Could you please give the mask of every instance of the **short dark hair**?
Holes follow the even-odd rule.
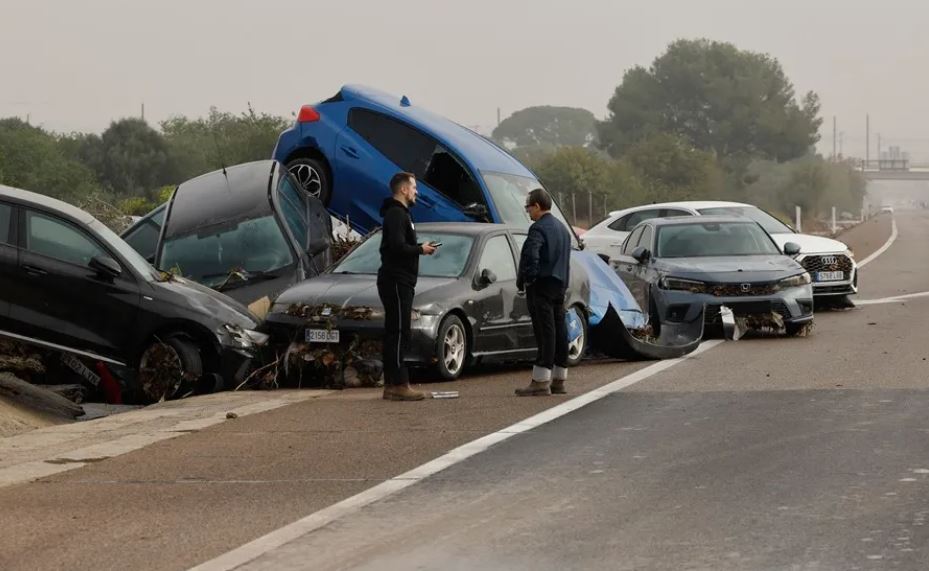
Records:
[[[541,188],[536,188],[529,193],[526,204],[528,205],[537,204],[541,210],[546,211],[551,210],[553,202],[549,193]]]
[[[411,183],[416,179],[414,174],[407,172],[398,172],[390,180],[389,186],[393,195],[398,194],[402,186]]]

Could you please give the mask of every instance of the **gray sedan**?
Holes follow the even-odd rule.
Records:
[[[796,256],[801,248],[793,243],[787,243],[782,253],[773,239],[758,223],[745,218],[706,216],[695,220],[692,216],[648,220],[635,227],[623,244],[620,255],[611,261],[643,309],[647,308],[653,328],[660,327],[661,321],[678,322],[693,319],[702,301],[706,308],[705,319],[708,326],[721,324],[721,307],[727,307],[750,326],[785,330],[788,335],[798,335],[813,319],[813,295],[810,275],[790,256]]]

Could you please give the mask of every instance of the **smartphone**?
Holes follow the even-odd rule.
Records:
[[[443,245],[443,243],[441,242],[431,242],[431,245],[434,247],[439,247]]]

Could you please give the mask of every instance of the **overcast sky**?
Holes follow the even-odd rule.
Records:
[[[144,100],[147,120],[154,123],[174,114],[204,116],[212,104],[226,111],[242,112],[249,101],[259,111],[288,115],[300,105],[329,97],[344,83],[364,83],[402,94],[463,124],[489,131],[495,125],[498,106],[504,116],[526,106],[544,104],[585,107],[603,118],[610,95],[629,67],[649,64],[674,39],[704,37],[733,43],[740,48],[768,53],[779,59],[800,94],[813,89],[823,98],[823,152],[832,152],[832,116],[837,115],[846,154],[864,155],[865,113],[871,113],[873,159],[881,132],[884,149],[896,143],[929,160],[929,119],[925,112],[929,98],[929,36],[925,31],[929,5],[913,0],[882,4],[827,0],[734,1],[724,0],[635,1],[615,0],[526,1],[520,0],[300,0],[166,0],[140,2],[133,0],[0,0],[0,116],[20,116],[54,131],[102,131],[112,119],[139,114]]]

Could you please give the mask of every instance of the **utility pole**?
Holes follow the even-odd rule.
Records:
[[[839,132],[838,137],[839,135],[839,157],[843,156],[844,133],[845,132]]]
[[[877,154],[878,166],[878,170],[880,170],[880,162],[882,157],[881,154],[881,137],[880,133],[877,133]]]
[[[499,126],[501,122],[501,110],[499,106],[497,109],[497,126]]]
[[[141,105],[141,118],[143,122],[145,119],[145,106],[144,101]]]
[[[832,161],[835,162],[837,161],[836,146],[836,138],[837,120],[835,115],[833,118],[833,136]]]
[[[866,143],[865,162],[866,168],[869,164],[870,142],[870,123],[869,114],[866,114]]]

